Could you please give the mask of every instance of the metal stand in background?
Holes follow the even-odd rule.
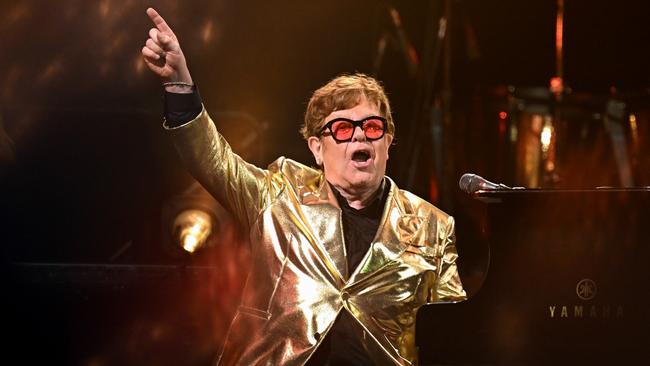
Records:
[[[564,0],[557,0],[556,25],[556,30],[555,34],[556,38],[555,45],[556,71],[555,75],[550,82],[550,90],[554,98],[553,120],[545,121],[540,137],[543,152],[542,179],[544,186],[549,187],[555,186],[559,179],[556,172],[557,168],[557,133],[558,127],[562,122],[561,109],[558,107],[562,100],[563,95],[565,91],[564,78],[563,56],[564,14]]]
[[[385,30],[382,34],[377,44],[377,48],[373,58],[372,75],[377,77],[381,68],[387,45],[391,44],[393,48],[399,51],[403,56],[410,77],[415,77],[419,69],[420,63],[415,49],[409,39],[402,25],[401,17],[399,13],[393,6],[381,5],[382,13],[387,14],[391,24],[391,30]]]
[[[445,0],[440,16],[436,15],[436,6],[439,2],[430,0],[429,5],[425,48],[422,66],[418,75],[416,96],[414,105],[413,120],[406,145],[411,147],[409,163],[406,167],[405,176],[406,185],[410,188],[415,184],[416,173],[421,171],[419,158],[425,138],[430,136],[432,145],[432,152],[434,163],[434,180],[432,184],[436,184],[438,196],[443,198],[442,207],[449,208],[449,196],[447,186],[444,179],[445,164],[451,164],[451,158],[444,153],[449,150],[445,145],[444,132],[445,125],[451,122],[450,109],[451,92],[450,87],[450,39],[448,34],[449,20],[451,13],[451,1]],[[435,95],[440,64],[444,53],[444,64],[443,89],[440,94]],[[430,135],[422,132],[429,131]],[[436,197],[431,197],[434,201]]]
[[[615,160],[618,171],[618,174],[621,186],[627,188],[634,187],[634,182],[630,157],[628,153],[628,145],[624,127],[626,122],[627,113],[627,105],[623,102],[612,98],[607,102],[604,120],[605,127],[610,139]],[[633,118],[629,118],[631,123]]]
[[[451,209],[452,188],[455,184],[450,127],[452,123],[451,108],[451,40],[449,32],[450,20],[452,16],[452,0],[446,0],[442,2],[431,0],[428,4],[424,53],[421,63],[402,27],[399,15],[394,8],[388,7],[394,32],[383,32],[378,42],[373,62],[373,75],[378,74],[388,44],[398,45],[405,58],[410,76],[416,76],[416,81],[412,120],[408,135],[400,144],[408,149],[407,156],[408,158],[403,170],[399,173],[407,189],[415,190],[416,179],[422,177],[422,171],[429,179],[429,198],[444,209]],[[420,158],[423,152],[430,156],[431,161],[423,162]],[[425,162],[431,165],[423,168]],[[442,65],[442,74],[439,72]]]

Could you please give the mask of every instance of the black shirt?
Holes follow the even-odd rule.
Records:
[[[384,179],[378,193],[371,203],[364,208],[358,210],[349,206],[347,201],[333,186],[332,188],[342,212],[343,229],[348,263],[348,267],[352,273],[361,262],[366,254],[378,230],[390,187],[389,179]],[[364,331],[356,319],[344,308],[339,314],[331,330],[305,366],[325,365],[330,366],[370,366],[375,365],[368,356],[368,352],[360,341],[364,336]]]
[[[346,199],[333,187],[332,188],[342,212],[343,227],[349,272],[353,272],[361,262],[368,250],[377,232],[390,188],[390,183],[388,179],[384,179],[377,195],[369,205],[362,209],[358,210],[349,206]],[[374,365],[360,340],[364,335],[362,327],[344,308],[339,314],[333,326],[305,366],[370,366]],[[167,127],[177,127],[192,120],[200,113],[202,108],[200,96],[197,89],[193,86],[193,93],[187,94],[165,93],[164,100],[165,110],[164,115]]]

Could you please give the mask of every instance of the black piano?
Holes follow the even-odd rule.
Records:
[[[650,363],[650,188],[628,189],[605,188],[590,190],[525,190],[479,191],[468,206],[474,218],[471,227],[459,225],[457,233],[462,277],[470,298],[462,303],[427,306],[419,310],[417,336],[421,365],[637,365]]]

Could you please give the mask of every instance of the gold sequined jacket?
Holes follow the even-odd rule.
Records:
[[[194,176],[249,230],[252,264],[239,308],[231,324],[224,347],[218,359],[219,365],[303,365],[319,345],[341,311],[348,311],[364,329],[362,342],[377,365],[417,365],[417,351],[415,343],[415,322],[417,309],[429,303],[462,301],[466,298],[457,270],[453,218],[417,196],[399,189],[392,180],[378,231],[367,253],[357,268],[348,268],[342,229],[341,211],[321,171],[285,158],[279,158],[265,170],[251,165],[232,152],[230,147],[216,129],[204,108],[196,119],[178,127],[168,129],[181,156]]]

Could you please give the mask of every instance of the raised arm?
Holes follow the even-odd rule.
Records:
[[[218,132],[207,112],[203,109],[199,113],[183,123],[165,123],[165,127],[173,137],[173,141],[183,161],[192,174],[223,206],[227,208],[242,225],[249,228],[256,219],[261,209],[269,203],[278,187],[278,182],[273,182],[268,171],[260,169],[248,163],[232,152],[230,146]],[[170,27],[155,9],[149,8],[146,13],[156,26],[149,31],[149,37],[141,51],[147,66],[166,83],[178,83],[165,87],[168,98],[178,98],[178,94],[187,94],[194,93],[193,82],[188,69],[186,60],[176,36]]]

